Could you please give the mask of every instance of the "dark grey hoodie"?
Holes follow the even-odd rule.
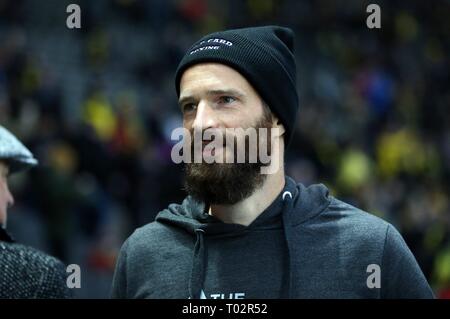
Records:
[[[434,298],[433,294],[413,255],[396,229],[389,223],[330,196],[327,188],[321,184],[306,187],[287,177],[284,189],[270,206],[248,226],[224,223],[206,213],[204,204],[197,202],[188,196],[181,205],[173,204],[158,214],[156,221],[138,229],[127,239],[120,252],[113,281],[112,298],[212,298],[216,299],[267,298]]]

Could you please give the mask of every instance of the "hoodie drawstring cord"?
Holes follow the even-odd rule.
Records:
[[[195,242],[193,257],[191,273],[189,283],[189,287],[190,299],[199,299],[204,281],[206,264],[207,260],[207,254],[204,243],[204,236],[205,230],[198,228],[200,229],[195,229],[196,239],[196,244]]]
[[[292,298],[292,271],[293,267],[292,266],[292,262],[291,258],[292,252],[290,245],[291,231],[291,226],[289,222],[291,213],[293,208],[293,194],[289,191],[285,191],[282,196],[282,199],[284,203],[282,218],[283,220],[283,226],[285,238],[287,244],[288,252],[288,269],[286,273],[287,274],[285,292],[283,298],[290,299]]]
[[[207,261],[207,251],[204,242],[204,236],[205,232],[204,229],[199,228],[195,229],[196,239],[194,249],[191,273],[189,283],[189,287],[190,299],[199,299],[203,286],[205,278],[205,273]],[[292,250],[290,246],[291,230],[291,226],[289,222],[293,207],[293,195],[290,191],[286,191],[282,194],[282,198],[284,205],[282,214],[284,233],[287,244],[288,252],[288,267],[285,291],[285,298],[289,300],[292,296],[292,259],[291,261]]]

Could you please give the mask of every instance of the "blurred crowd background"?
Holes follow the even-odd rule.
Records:
[[[204,34],[222,29],[269,24],[289,26],[295,31],[301,108],[294,140],[286,157],[287,174],[306,185],[321,182],[327,185],[335,196],[389,221],[399,229],[438,296],[450,298],[450,86],[450,1],[373,1],[381,6],[381,29],[368,29],[366,23],[368,1],[220,0],[98,0],[94,1],[32,0],[0,0],[0,123],[19,136],[41,162],[39,167],[10,178],[16,203],[10,211],[9,228],[18,241],[34,246],[60,258],[67,264],[79,264],[82,270],[81,287],[74,292],[80,298],[108,298],[117,252],[125,239],[135,228],[152,221],[157,213],[169,204],[183,200],[183,167],[171,162],[171,130],[182,125],[174,87],[174,72],[179,61],[189,46]],[[72,2],[81,6],[81,29],[68,29],[66,8]]]

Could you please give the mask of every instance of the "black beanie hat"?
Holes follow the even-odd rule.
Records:
[[[190,48],[181,61],[177,69],[175,79],[177,95],[180,96],[180,82],[183,72],[192,65],[201,63],[210,62],[222,63],[233,68],[246,78],[273,112],[280,120],[285,128],[285,144],[288,145],[292,136],[299,104],[296,86],[296,65],[294,55],[294,36],[291,29],[278,26],[265,26],[230,30],[213,33],[203,37]]]

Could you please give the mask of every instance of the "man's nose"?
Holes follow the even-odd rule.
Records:
[[[201,132],[209,128],[213,128],[217,127],[217,120],[215,116],[214,110],[212,108],[207,102],[208,101],[200,101],[198,105],[197,106],[197,110],[195,118],[193,123],[193,127],[194,131]]]

